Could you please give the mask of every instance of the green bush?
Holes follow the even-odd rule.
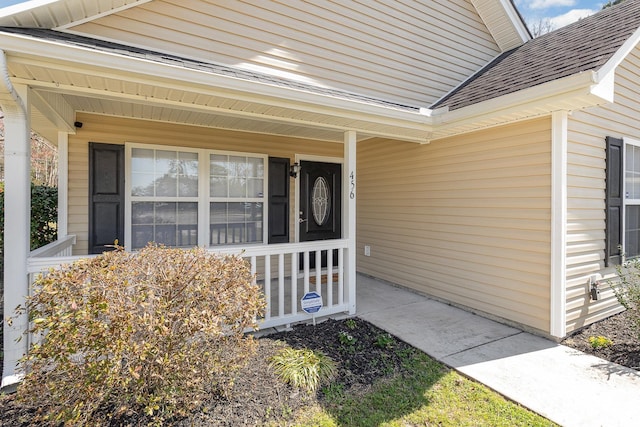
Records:
[[[37,186],[31,183],[31,214],[30,243],[31,251],[52,242],[57,239],[57,231],[58,191],[57,187]],[[0,271],[3,271],[4,259],[4,183],[0,183]]]
[[[619,279],[616,284],[612,286],[615,295],[622,306],[626,308],[640,341],[640,259],[633,259],[616,268]]]
[[[18,399],[24,403],[42,408],[42,422],[88,425],[119,424],[134,414],[145,414],[144,423],[161,424],[172,418],[185,416],[208,399],[219,397],[229,392],[235,374],[254,350],[254,340],[243,331],[257,327],[256,320],[264,310],[264,300],[245,261],[238,257],[213,255],[200,248],[190,250],[172,249],[149,245],[137,253],[128,253],[120,249],[74,263],[39,279],[35,284],[36,291],[26,304],[32,326],[30,333],[43,336],[39,344],[34,344],[22,362],[25,378],[18,390]]]

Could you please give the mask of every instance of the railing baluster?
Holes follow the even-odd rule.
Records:
[[[327,306],[329,307],[333,306],[333,250],[328,248],[327,253]]]
[[[264,258],[264,289],[266,302],[265,317],[265,322],[271,318],[271,269],[270,256],[268,253]]]
[[[310,274],[309,270],[309,251],[304,251],[303,259],[304,265],[304,292],[305,294],[309,292],[309,278]]]
[[[298,267],[298,253],[294,251],[291,255],[291,314],[296,314],[298,310],[297,309],[297,285],[298,279],[297,281]]]
[[[344,302],[344,274],[343,270],[344,262],[344,249],[339,247],[338,252],[338,304],[343,306]]]
[[[250,271],[252,276],[255,276],[256,274],[256,256],[251,256],[250,259]]]
[[[318,294],[322,295],[321,287],[322,285],[322,274],[321,255],[321,251],[316,249],[315,254],[315,269],[316,285],[316,289],[315,289]]]
[[[278,287],[278,312],[280,317],[284,317],[284,306],[285,292],[284,285],[285,277],[284,270],[285,272],[284,259],[284,253],[280,253],[278,256],[278,275],[279,273],[278,282],[279,286]]]

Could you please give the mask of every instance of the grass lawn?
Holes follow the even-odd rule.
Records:
[[[381,374],[369,385],[354,383],[347,385],[340,375],[328,385],[321,388],[313,402],[292,414],[292,424],[298,426],[473,426],[555,426],[556,424],[509,400],[478,383],[435,361],[422,352],[394,339],[386,348],[362,345],[361,349],[338,346],[338,351],[330,355],[342,366],[349,360],[349,352],[354,360],[357,352],[373,354],[367,363],[370,367],[373,363]],[[359,343],[375,341],[373,335],[367,331],[364,322],[360,321],[360,326],[350,331]],[[348,363],[346,368],[357,374],[359,369],[354,363]],[[299,348],[301,343],[296,342],[292,345]],[[392,351],[395,357],[388,357]],[[275,422],[271,425],[281,425]]]

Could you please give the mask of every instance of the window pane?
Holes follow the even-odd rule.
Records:
[[[178,197],[198,197],[198,157],[197,153],[184,153],[179,153],[178,168]]]
[[[248,179],[247,192],[248,192],[247,197],[254,198],[263,197],[263,179],[254,179]]]
[[[173,151],[156,150],[156,154],[155,171],[157,175],[165,175],[171,173],[176,174],[177,158],[177,153]]]
[[[626,199],[636,199],[640,198],[640,147],[629,144],[627,144],[625,154],[625,183]]]
[[[213,176],[228,176],[228,166],[227,164],[228,156],[224,155],[210,155],[210,174]]]
[[[132,224],[154,224],[154,211],[153,202],[132,202]]]
[[[624,251],[627,258],[635,257],[640,255],[640,206],[636,205],[628,205],[626,208],[625,241],[625,246]]]
[[[263,178],[264,176],[264,158],[248,158],[248,177]]]
[[[155,206],[155,224],[174,224],[177,222],[176,213],[176,202],[156,202],[154,208]]]
[[[263,227],[262,223],[263,213],[263,203],[247,203],[243,202],[239,203],[213,202],[210,206],[210,245],[219,245],[263,242]]]
[[[168,174],[160,176],[156,175],[155,184],[155,195],[158,197],[177,197],[177,177],[174,175]]]
[[[154,196],[154,174],[150,173],[132,173],[132,185],[131,196]]]
[[[132,245],[133,249],[139,249],[145,246],[149,242],[153,241],[153,225],[133,225],[132,228]]]
[[[154,150],[147,149],[143,149],[133,148],[132,151],[132,158],[131,163],[132,167],[132,171],[137,172],[143,172],[154,173]]]
[[[227,179],[226,177],[210,177],[210,197],[228,197]]]
[[[170,246],[197,246],[197,232],[198,228],[197,217],[197,202],[132,202],[132,247],[136,249],[143,248],[149,241]]]

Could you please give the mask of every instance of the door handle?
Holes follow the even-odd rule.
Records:
[[[307,219],[299,218],[299,223],[303,223],[308,221]]]

